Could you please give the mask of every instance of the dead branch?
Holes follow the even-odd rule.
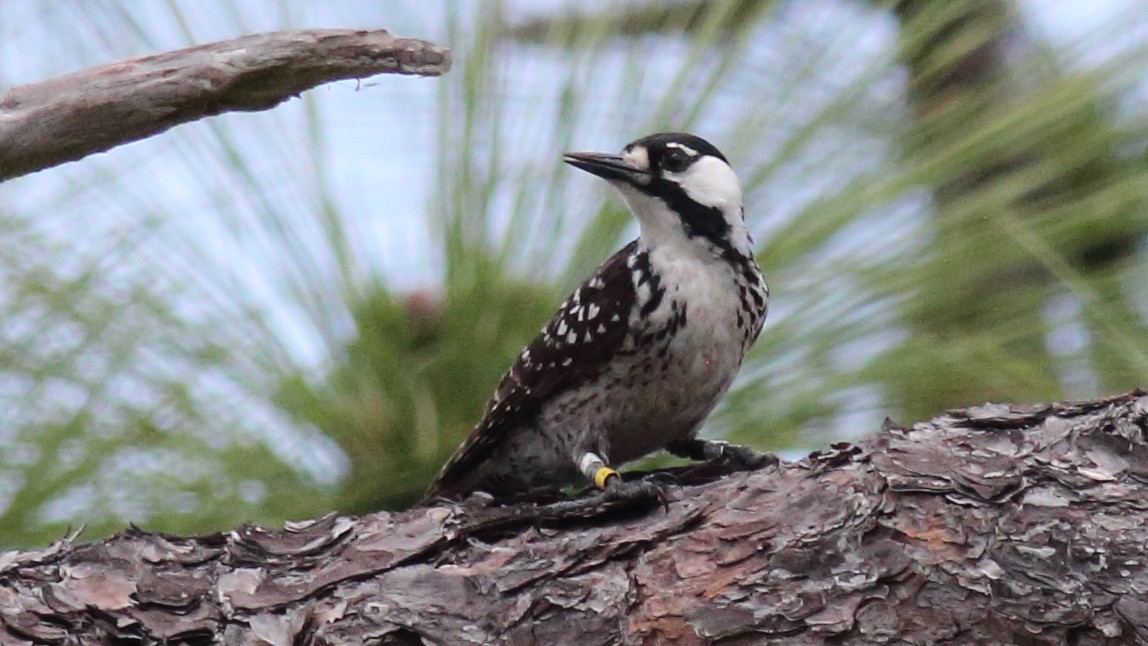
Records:
[[[769,639],[789,644],[935,644],[1130,644],[1148,641],[1148,484],[1148,395],[1136,392],[1107,400],[1046,405],[990,405],[955,411],[905,430],[890,424],[859,446],[843,444],[771,470],[691,485],[697,472],[682,472],[683,486],[672,488],[668,507],[567,519],[531,520],[532,506],[497,507],[479,500],[356,518],[335,515],[274,530],[250,526],[211,536],[181,538],[134,529],[94,543],[59,542],[45,550],[0,555],[0,643],[207,643],[214,639],[230,644],[757,644]]]
[[[165,131],[176,125],[224,112],[265,110],[322,83],[387,73],[435,76],[448,71],[451,61],[449,51],[425,41],[395,37],[382,30],[314,29],[263,33],[122,61],[11,89],[0,100],[0,181],[37,171]]]

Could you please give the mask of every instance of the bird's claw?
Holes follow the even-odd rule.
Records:
[[[608,486],[601,494],[604,500],[611,502],[633,503],[651,500],[657,500],[662,506],[668,510],[668,488],[677,483],[677,479],[667,473],[653,473],[636,480],[624,481],[617,479],[610,482]]]
[[[775,454],[761,452],[746,446],[721,442],[712,442],[707,448],[714,447],[714,454],[706,456],[708,460],[731,471],[757,470],[780,463]]]
[[[609,478],[605,489],[600,490],[591,495],[534,506],[525,515],[536,521],[569,520],[579,518],[588,518],[612,511],[641,506],[656,501],[668,511],[667,488],[678,481],[669,474],[656,473],[647,475],[640,479],[625,481],[619,476]]]

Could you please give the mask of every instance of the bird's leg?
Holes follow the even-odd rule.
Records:
[[[527,513],[536,521],[566,519],[594,516],[611,510],[622,509],[638,504],[653,501],[660,501],[663,506],[667,505],[663,484],[650,478],[627,482],[614,470],[606,465],[604,459],[592,452],[587,452],[578,461],[578,469],[587,479],[592,481],[599,490],[592,495],[540,505]]]
[[[751,448],[726,442],[696,438],[686,438],[669,443],[665,448],[673,455],[694,460],[723,464],[734,470],[755,470],[774,463],[778,461],[774,455],[757,451]]]
[[[579,468],[583,475],[593,482],[598,489],[602,490],[600,496],[607,500],[614,501],[650,499],[657,499],[665,503],[665,483],[659,481],[655,478],[648,477],[637,480],[626,481],[614,470],[606,465],[604,459],[592,452],[586,452],[579,461]]]
[[[621,481],[620,475],[614,470],[606,465],[604,460],[594,452],[586,452],[579,460],[579,471],[598,488],[603,490],[607,489],[607,484],[612,481]]]

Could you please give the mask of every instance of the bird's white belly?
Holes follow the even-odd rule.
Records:
[[[623,463],[664,447],[667,443],[687,437],[696,431],[732,381],[740,365],[740,352],[731,352],[731,344],[713,340],[713,336],[689,323],[669,343],[665,358],[655,359],[652,363],[640,362],[616,377],[616,385],[608,391],[613,402],[609,409],[617,413],[603,422],[609,442],[609,447],[603,447],[612,462]]]
[[[610,386],[605,390],[611,418],[601,420],[610,446],[601,448],[613,463],[627,462],[664,447],[667,443],[690,436],[696,431],[735,377],[742,361],[745,333],[738,325],[738,298],[732,275],[705,269],[694,262],[673,260],[659,267],[666,285],[666,292],[661,305],[646,319],[652,330],[669,324],[676,307],[685,311],[685,324],[648,351],[636,353],[633,361],[617,365],[607,379]],[[688,302],[683,293],[687,288],[689,292]]]

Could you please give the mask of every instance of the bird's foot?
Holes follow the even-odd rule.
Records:
[[[606,483],[606,487],[599,495],[607,501],[630,503],[657,501],[664,507],[668,507],[667,489],[677,483],[677,479],[666,473],[652,473],[635,480],[624,481],[620,478],[612,478]]]
[[[780,460],[773,454],[760,452],[751,448],[721,441],[690,438],[673,442],[666,447],[672,454],[694,460],[703,461],[730,473],[738,471],[755,470],[778,464]]]
[[[780,462],[776,455],[758,451],[749,447],[717,441],[708,441],[706,448],[706,461],[712,462],[727,469],[732,472],[754,470],[776,465]]]
[[[677,482],[673,476],[662,473],[653,473],[638,479],[626,481],[616,474],[605,481],[605,488],[591,494],[572,499],[535,506],[530,515],[537,521],[589,518],[612,512],[645,507],[657,503],[668,510],[668,488]]]

